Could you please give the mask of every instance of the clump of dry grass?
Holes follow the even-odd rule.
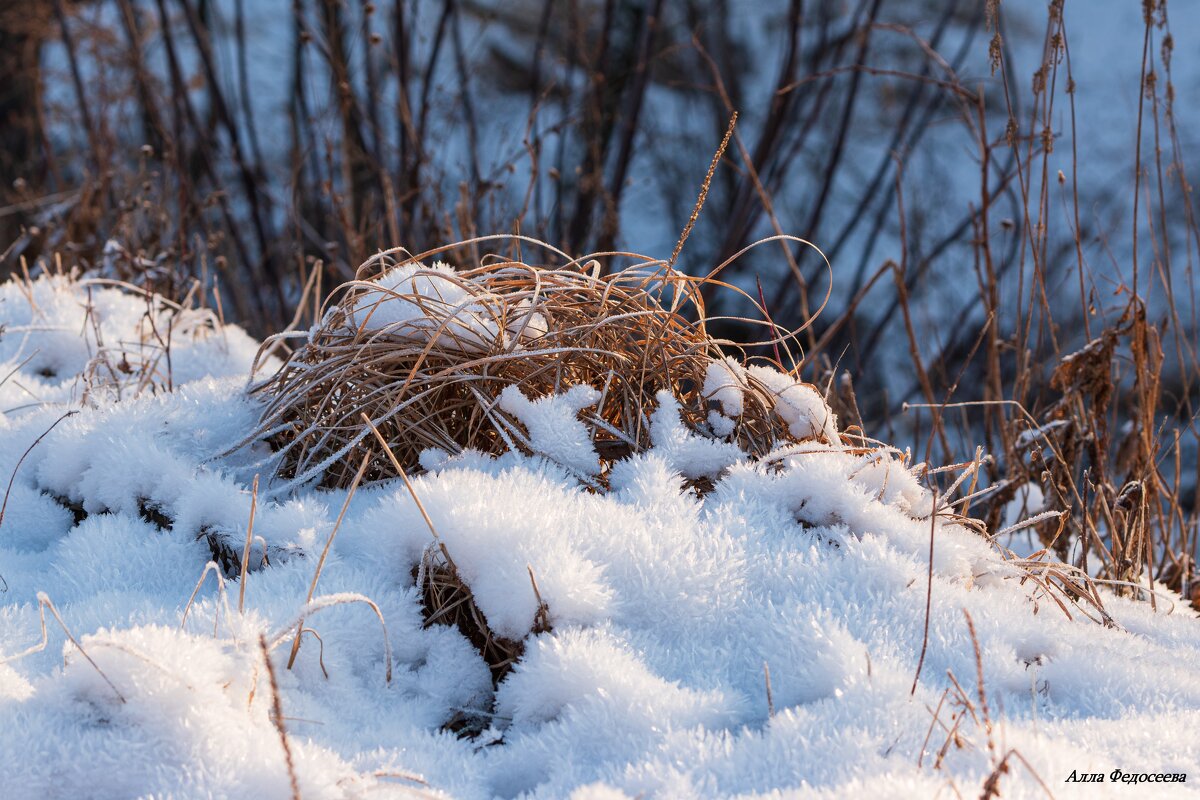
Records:
[[[405,469],[415,468],[421,451],[435,447],[454,454],[468,448],[490,453],[533,450],[520,425],[499,407],[502,390],[514,385],[530,398],[542,397],[583,383],[601,391],[598,404],[580,414],[604,463],[649,447],[649,419],[661,389],[678,398],[685,424],[706,434],[710,399],[703,396],[704,372],[727,344],[708,335],[701,288],[707,280],[682,275],[661,261],[627,253],[607,253],[579,260],[560,255],[566,264],[556,267],[527,263],[517,258],[483,258],[477,266],[452,274],[421,267],[426,258],[476,242],[466,242],[415,255],[389,250],[361,266],[356,280],[344,285],[318,325],[278,372],[253,388],[268,401],[253,439],[267,438],[276,447],[280,474],[298,483],[323,475],[325,485],[347,486],[360,459],[370,452],[368,480],[397,476],[361,415],[365,413]],[[748,379],[743,412],[730,438],[752,455],[763,455],[792,436],[774,410],[776,399],[770,389]],[[370,280],[400,267],[414,267],[416,277],[392,289]],[[378,324],[373,319],[389,319],[388,304],[401,303],[419,319]],[[265,341],[262,353],[275,351],[291,333]],[[629,268],[604,274],[601,258],[610,266],[631,259]],[[509,238],[551,249],[549,245],[520,237]]]

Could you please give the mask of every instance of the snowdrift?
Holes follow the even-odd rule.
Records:
[[[1103,596],[1110,621],[1045,589],[977,532],[940,512],[899,454],[812,439],[751,459],[717,429],[700,437],[668,392],[659,394],[646,445],[607,466],[602,492],[588,482],[599,460],[580,412],[597,402],[597,387],[576,386],[546,397],[511,391],[502,401],[533,447],[480,452],[427,451],[420,476],[365,482],[345,508],[348,490],[275,478],[267,443],[238,447],[259,428],[264,406],[245,389],[258,345],[237,328],[120,287],[56,277],[0,286],[0,476],[12,475],[0,527],[0,777],[4,797],[575,797],[914,797],[979,794],[990,781],[1004,797],[1189,796],[1200,776],[1200,625],[1182,602],[1151,605]],[[522,643],[520,657],[498,674],[460,627],[427,623],[424,573],[432,547],[443,548],[494,635]],[[473,317],[458,338],[524,343],[544,329],[531,313],[519,329],[498,324],[479,298],[458,298]],[[731,419],[738,417],[735,363],[705,373],[705,390]],[[1114,770],[1188,778],[1135,788],[1109,780]],[[804,402],[778,412],[789,427],[808,425]],[[311,602],[307,602],[318,560],[336,529]],[[1105,784],[1066,782],[1072,773],[1105,775]],[[295,664],[286,666],[297,627],[304,628]],[[378,321],[412,328],[414,316]],[[702,493],[689,477],[712,476]]]

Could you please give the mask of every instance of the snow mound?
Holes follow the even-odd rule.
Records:
[[[948,787],[976,796],[1004,753],[1017,751],[998,781],[1003,797],[1041,797],[1041,780],[1059,797],[1097,797],[1113,785],[1065,783],[1072,771],[1187,774],[1190,782],[1155,784],[1155,797],[1185,796],[1199,776],[1200,625],[1181,603],[1139,604],[1106,595],[1112,629],[1064,613],[976,533],[933,511],[933,500],[899,457],[811,441],[754,461],[727,442],[682,427],[671,396],[659,396],[646,448],[612,463],[605,492],[591,483],[597,455],[573,426],[574,414],[598,399],[586,386],[542,397],[511,392],[504,399],[538,452],[430,454],[410,493],[402,481],[378,480],[359,488],[333,535],[346,490],[309,488],[277,493],[262,446],[230,450],[258,424],[260,404],[243,390],[254,344],[230,327],[171,346],[172,386],[83,397],[98,342],[83,321],[94,318],[104,343],[136,341],[146,300],[109,288],[50,279],[0,288],[1,353],[15,371],[0,387],[0,475],[14,475],[0,535],[0,765],[5,797],[292,797],[292,776],[303,798],[397,797],[532,798],[933,796]],[[454,626],[426,623],[421,570],[432,547],[447,551],[492,631],[523,642],[523,654],[497,685],[476,644]],[[779,384],[775,412],[791,423],[823,431],[829,416],[788,376],[759,378],[748,368],[747,381]],[[287,654],[303,611],[305,631],[292,669]],[[305,605],[319,556],[332,537],[311,605]],[[735,420],[736,402],[722,394],[717,413]],[[691,486],[694,475],[709,475],[711,487],[700,495]],[[548,629],[530,634],[544,609]],[[983,688],[992,726],[982,724]],[[976,679],[976,642],[985,685]],[[924,643],[922,675],[911,693]]]
[[[791,436],[798,440],[821,440],[830,445],[840,445],[836,416],[815,388],[799,381],[770,365],[743,365],[730,356],[710,361],[704,375],[703,394],[714,407],[709,414],[710,428],[719,436],[728,436],[734,431],[737,419],[745,414],[748,398],[752,398],[782,420]]]
[[[547,333],[546,320],[525,301],[508,308],[504,297],[481,287],[478,283],[462,279],[452,267],[437,261],[430,268],[418,263],[407,264],[390,269],[374,280],[361,284],[365,290],[358,295],[347,316],[346,324],[352,328],[363,329],[421,341],[434,340],[441,346],[470,353],[483,353],[498,345],[502,349],[508,348],[511,342],[527,342]]]
[[[220,324],[211,309],[183,308],[148,294],[114,289],[114,281],[97,280],[77,281],[67,276],[49,276],[30,282],[11,280],[0,285],[0,320],[4,335],[0,337],[0,376],[6,376],[0,386],[0,414],[39,406],[88,400],[125,398],[145,390],[167,389],[203,378],[238,376],[244,381],[258,346],[240,327]],[[267,362],[263,367],[274,369],[278,362]]]
[[[766,388],[773,398],[773,407],[776,414],[785,421],[790,432],[799,440],[823,437],[828,441],[837,441],[837,424],[835,416],[822,398],[813,387],[796,382],[788,376],[772,368],[754,365],[748,368],[747,374]]]

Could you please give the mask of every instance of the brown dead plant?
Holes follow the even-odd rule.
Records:
[[[498,236],[466,241],[411,256],[400,248],[379,254],[359,268],[357,279],[344,285],[324,311],[319,325],[306,334],[285,333],[265,341],[260,358],[286,347],[288,338],[306,337],[278,371],[252,388],[266,402],[260,425],[248,441],[266,439],[275,447],[279,474],[295,485],[322,476],[325,485],[345,487],[365,454],[372,456],[366,480],[396,477],[397,472],[370,434],[375,426],[400,464],[414,470],[421,452],[433,447],[453,454],[469,449],[495,454],[508,450],[533,451],[521,427],[499,407],[500,392],[514,385],[529,398],[539,398],[583,384],[600,391],[598,404],[580,413],[601,459],[607,463],[649,446],[649,421],[659,391],[666,390],[679,400],[685,425],[707,435],[708,400],[702,392],[706,368],[732,344],[709,336],[701,287],[719,280],[685,276],[659,260],[620,251],[573,259],[544,243],[521,236]],[[750,379],[745,388],[745,408],[730,438],[752,455],[764,455],[790,438],[785,423],[775,415],[772,391]],[[524,262],[520,257],[483,257],[480,264],[454,272],[426,266],[427,259],[491,239],[547,249],[566,262],[556,266]],[[767,321],[757,320],[775,341],[791,336]],[[621,270],[603,270],[601,260],[630,264]]]

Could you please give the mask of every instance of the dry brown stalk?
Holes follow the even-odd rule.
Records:
[[[239,614],[244,613],[244,606],[249,557],[253,536],[253,530],[258,498],[259,482],[259,476],[255,474],[251,495],[251,504],[245,542],[241,558],[239,582],[239,591],[238,608]]]
[[[270,656],[270,651],[265,636],[260,635],[259,640],[260,651],[266,668],[272,700],[271,710],[269,716],[278,733],[284,753],[292,800],[300,800],[300,794],[293,756],[284,725],[280,697],[274,670]]]

